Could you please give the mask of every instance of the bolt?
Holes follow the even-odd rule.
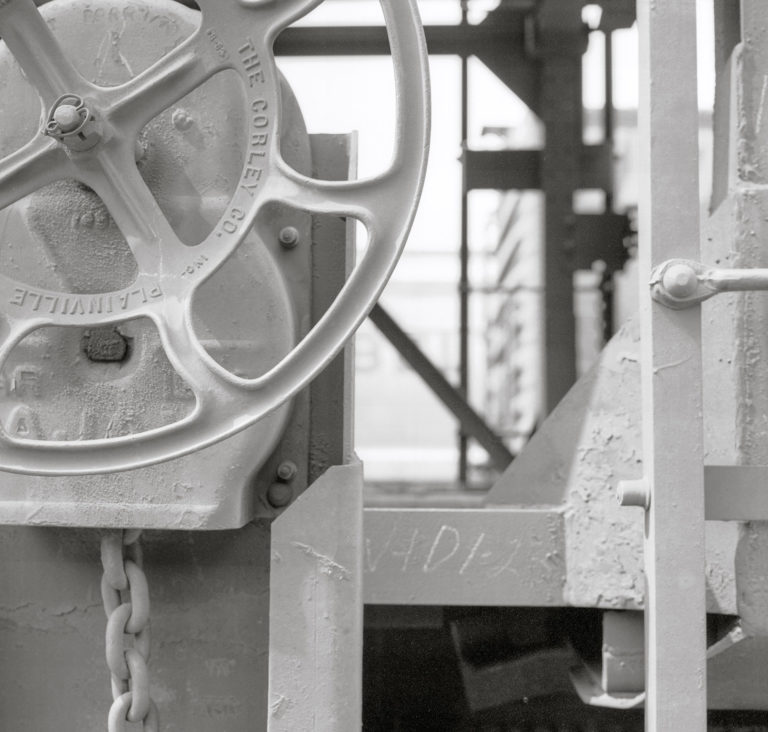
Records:
[[[194,123],[194,119],[185,109],[179,108],[172,113],[172,122],[177,129],[181,131],[185,131],[191,128]]]
[[[275,508],[281,508],[287,506],[291,501],[293,497],[293,488],[285,483],[278,482],[271,484],[267,492],[267,499],[271,506]]]
[[[52,118],[57,124],[62,133],[65,134],[72,132],[80,126],[83,120],[79,111],[76,107],[70,104],[62,104],[54,110]]]
[[[670,296],[679,299],[683,299],[693,296],[696,292],[698,288],[698,279],[696,271],[689,265],[684,263],[676,263],[667,267],[662,276],[662,286]]]
[[[279,241],[282,246],[287,249],[292,249],[296,247],[300,240],[300,235],[298,230],[294,226],[289,226],[282,229],[279,234]]]
[[[292,462],[288,461],[284,461],[279,466],[277,470],[277,476],[278,480],[285,483],[291,481],[296,475],[298,470],[296,465]]]
[[[648,485],[644,478],[637,480],[627,480],[619,481],[617,488],[617,499],[620,505],[626,507],[634,506],[643,508],[647,510],[650,505],[650,493]]]

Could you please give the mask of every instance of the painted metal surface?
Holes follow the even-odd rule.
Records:
[[[730,269],[711,267],[690,260],[674,259],[663,263],[656,268],[651,279],[652,293],[655,300],[673,309],[683,309],[702,302],[717,294],[725,292],[768,290],[768,269]]]
[[[295,732],[299,730],[330,732],[359,729],[362,721],[362,641],[363,619],[362,576],[363,554],[362,464],[332,467],[281,516],[272,525],[270,584],[269,715],[268,731],[273,732]]]
[[[562,605],[565,582],[565,551],[562,528],[563,516],[557,510],[451,509],[365,509],[365,572],[364,595],[366,604],[441,605],[551,606]]]
[[[314,483],[331,465],[344,465],[354,461],[353,435],[354,427],[352,416],[354,400],[354,346],[351,340],[345,348],[313,381],[309,389],[310,401],[309,428],[309,458],[307,484]],[[353,266],[355,257],[355,221],[338,217],[314,217],[312,229],[312,322],[317,321],[336,297]],[[357,176],[357,143],[356,132],[345,135],[312,135],[310,139],[312,152],[314,176],[328,180],[351,180]]]
[[[261,519],[234,531],[144,531],[144,565],[151,591],[153,639],[149,670],[163,732],[208,732],[213,729],[243,732],[266,730],[271,709],[268,696],[269,628],[278,628],[282,617],[296,611],[297,587],[281,589],[287,608],[275,601],[276,620],[270,622],[270,522]],[[104,660],[104,612],[100,598],[99,544],[103,534],[99,530],[4,526],[0,528],[0,657],[0,728],[31,732],[59,729],[105,729],[110,683]],[[290,491],[289,499],[304,489],[308,474],[327,468],[327,461],[349,449],[351,403],[343,394],[352,387],[337,373],[323,385],[330,393],[323,396],[341,401],[340,408],[327,415],[319,435],[313,434],[318,418],[309,418],[305,408],[302,422],[292,425],[281,443],[273,474],[281,477]],[[314,171],[321,176],[348,173],[354,157],[353,140],[343,136],[323,136],[312,140]],[[325,266],[346,266],[343,239],[349,227],[319,217],[306,235],[323,253],[332,246],[341,258],[317,257],[312,270],[321,278]],[[334,494],[314,512],[305,526],[324,515],[323,526],[332,534],[347,506],[359,500],[359,487],[335,513]],[[299,462],[295,476],[278,467],[290,457]],[[357,660],[360,645],[351,644],[342,650]],[[314,605],[306,607],[322,621],[324,609]],[[264,505],[264,516],[275,517],[281,511]],[[298,564],[304,567],[308,556],[298,553]],[[349,604],[343,610],[352,618]],[[295,437],[304,434],[303,444]]]
[[[282,433],[281,449],[304,455],[299,436],[307,430],[301,397],[290,412],[285,408],[225,443],[152,468],[104,476],[57,478],[5,474],[0,489],[0,522],[11,523],[160,528],[228,528],[243,525],[256,514],[270,514],[262,496],[276,467],[267,460]],[[41,440],[93,439],[145,431],[184,417],[194,407],[194,395],[165,357],[157,329],[144,318],[112,328],[46,328],[31,335],[8,354],[3,365],[0,412],[6,431]],[[256,376],[275,364],[307,328],[311,282],[309,245],[286,251],[278,243],[278,231],[291,224],[308,243],[311,239],[309,214],[275,207],[218,272],[197,291],[193,314],[197,334],[211,356],[235,372]],[[245,146],[246,123],[236,75],[221,74],[162,112],[140,132],[138,171],[180,237],[194,243],[212,230],[237,182]],[[50,185],[2,212],[5,235],[0,245],[5,273],[46,289],[68,289],[70,306],[109,308],[108,291],[130,283],[136,272],[136,262],[107,208],[93,192],[71,180]],[[168,45],[178,46],[195,31],[200,16],[174,3],[141,4],[129,18],[117,19],[107,12],[109,3],[50,3],[44,10],[60,42],[92,82],[116,85],[153,65]],[[37,134],[38,97],[6,50],[0,61],[8,92],[17,102],[0,108],[4,153]],[[283,155],[297,170],[312,173],[309,144],[301,115],[289,89],[282,89]],[[95,335],[117,336],[126,354],[117,361],[93,355]],[[105,53],[103,40],[116,34],[113,47],[120,53]],[[83,298],[95,288],[100,293],[95,304]]]
[[[547,508],[563,512],[566,572],[565,602],[574,606],[610,609],[643,609],[645,601],[645,579],[642,560],[643,512],[622,508],[617,501],[617,489],[620,482],[642,477],[642,463],[639,327],[629,322],[606,347],[594,368],[575,385],[492,489],[488,497],[488,508]],[[707,603],[708,612],[737,613],[737,577],[734,562],[739,541],[739,527],[721,522],[709,522],[706,527]]]
[[[671,255],[699,260],[698,104],[696,86],[696,3],[692,0],[639,0],[638,21],[640,40],[640,130],[642,167],[639,210],[641,299],[643,414],[643,469],[651,491],[651,504],[646,517],[645,568],[647,581],[646,634],[646,730],[706,730],[706,616],[701,331],[701,308],[673,312],[653,301],[647,285],[654,267]]]
[[[102,294],[122,304],[118,313],[63,307],[67,294],[55,289],[33,288],[7,275],[0,280],[6,323],[2,357],[31,332],[47,326],[111,325],[129,318],[148,317],[159,331],[165,354],[196,398],[192,412],[181,420],[136,434],[77,442],[19,439],[5,433],[0,440],[0,462],[5,470],[31,474],[87,474],[137,468],[193,452],[253,425],[308,383],[337,353],[374,304],[398,258],[413,219],[425,172],[429,119],[426,49],[415,1],[382,0],[393,52],[398,101],[396,154],[387,172],[375,178],[356,182],[324,182],[309,178],[291,169],[280,153],[279,80],[271,45],[280,30],[319,4],[321,0],[298,0],[276,4],[248,4],[208,0],[202,3],[202,22],[194,33],[149,69],[120,86],[104,87],[85,79],[67,57],[37,10],[22,0],[11,0],[0,7],[0,33],[48,110],[63,93],[88,98],[89,110],[105,129],[103,141],[73,157],[65,153],[66,146],[39,136],[7,158],[0,168],[4,206],[61,177],[71,177],[97,191],[124,234],[139,268],[134,283]],[[264,373],[252,378],[230,373],[205,352],[193,327],[192,300],[197,290],[221,266],[244,239],[264,207],[277,200],[309,212],[353,216],[366,224],[371,245],[331,307],[299,344]],[[212,232],[191,252],[174,231],[134,166],[136,135],[156,114],[224,69],[237,73],[248,92],[244,97],[249,145],[240,178]],[[49,312],[40,312],[40,302],[54,302]],[[260,32],[247,35],[244,29],[257,27]]]
[[[270,528],[265,520],[234,531],[187,532],[147,531],[143,533],[144,566],[151,594],[152,646],[149,667],[152,695],[158,706],[162,732],[252,732],[266,729],[267,703]],[[104,657],[105,616],[100,593],[101,567],[99,552],[101,531],[42,527],[2,527],[0,531],[0,588],[0,729],[17,732],[52,732],[56,730],[106,730],[111,684]]]

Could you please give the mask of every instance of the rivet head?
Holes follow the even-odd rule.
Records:
[[[185,109],[179,108],[172,113],[171,119],[174,126],[180,131],[185,131],[190,129],[194,123],[194,119]]]
[[[662,285],[669,295],[675,298],[681,299],[689,297],[695,294],[699,285],[696,271],[689,265],[681,263],[676,263],[667,267],[663,274],[662,281]]]
[[[271,506],[275,508],[281,508],[287,506],[291,501],[293,497],[293,490],[291,486],[283,482],[272,483],[267,492],[267,499]]]
[[[300,235],[298,230],[294,226],[289,226],[282,229],[279,234],[279,239],[280,243],[284,248],[289,249],[295,248],[298,244],[300,240]]]

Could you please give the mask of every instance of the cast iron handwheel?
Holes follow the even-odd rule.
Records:
[[[0,162],[0,209],[58,179],[73,178],[92,188],[103,201],[127,241],[138,264],[138,276],[130,287],[108,294],[78,295],[35,288],[0,275],[0,365],[27,334],[44,326],[97,326],[148,316],[157,327],[169,361],[196,394],[196,407],[187,418],[157,429],[117,438],[70,442],[17,439],[4,432],[0,436],[0,469],[13,472],[54,475],[103,473],[138,468],[187,454],[237,433],[271,412],[302,388],[332,359],[373,307],[395,265],[412,223],[425,172],[429,129],[428,58],[415,0],[380,0],[385,15],[395,69],[397,109],[397,143],[389,170],[374,178],[347,182],[325,182],[305,177],[288,166],[280,155],[279,79],[272,48],[279,31],[320,4],[323,0],[199,0],[203,22],[191,37],[144,72],[119,87],[99,87],[82,78],[65,55],[31,0],[6,0],[0,4],[0,35],[41,97],[48,115],[42,134]],[[370,236],[367,251],[333,304],[307,336],[271,370],[256,379],[237,378],[217,364],[203,348],[192,328],[191,304],[196,289],[220,267],[250,231],[262,206],[278,201],[312,213],[355,217],[363,222]],[[176,235],[135,166],[134,148],[137,135],[150,120],[215,74],[231,68],[243,78],[249,123],[249,145],[239,184],[225,212],[210,235],[196,247],[185,246]],[[99,305],[108,295],[116,305],[110,313]]]

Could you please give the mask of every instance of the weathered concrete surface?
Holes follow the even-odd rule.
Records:
[[[243,732],[266,729],[267,703],[269,580],[269,525],[251,524],[236,532],[145,532],[142,540],[151,601],[152,646],[149,666],[153,697],[157,700],[163,732],[209,732],[214,729]],[[104,651],[105,618],[100,595],[99,531],[90,530],[2,527],[0,534],[0,716],[0,729],[16,732],[104,730],[111,697]]]

